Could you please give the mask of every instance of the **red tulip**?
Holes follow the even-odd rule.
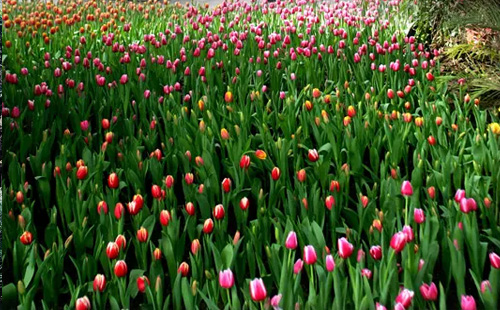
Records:
[[[76,310],[89,310],[91,309],[91,305],[90,301],[87,296],[83,296],[85,297],[79,298],[76,300],[75,309]]]
[[[209,218],[210,219],[206,219],[203,226],[203,232],[206,234],[210,234],[213,230],[214,225],[213,220]]]
[[[492,267],[496,269],[500,269],[500,256],[497,254],[493,252],[489,254],[489,256],[490,262]]]
[[[428,137],[427,140],[430,145],[433,146],[436,144],[436,140],[432,135]]]
[[[139,292],[144,293],[146,289],[146,283],[149,287],[150,283],[149,279],[145,276],[141,276],[137,278],[137,287]]]
[[[189,266],[186,262],[182,262],[179,267],[177,273],[181,273],[182,276],[186,277],[188,275],[189,271]]]
[[[93,284],[93,290],[97,292],[98,291],[103,292],[106,286],[106,280],[105,276],[101,274],[97,274],[94,279]]]
[[[160,260],[162,255],[162,253],[160,249],[159,248],[155,248],[155,250],[153,252],[153,256],[155,259],[156,260]]]
[[[315,162],[319,159],[319,155],[316,149],[310,149],[308,152],[308,158],[311,162]]]
[[[426,74],[426,78],[430,81],[433,81],[434,79],[434,77],[432,73],[431,72],[427,72]]]
[[[195,208],[193,203],[192,202],[188,202],[185,207],[185,209],[188,214],[188,215],[193,216],[194,216],[195,212]],[[200,187],[202,186],[201,184]]]
[[[371,256],[373,259],[378,261],[379,260],[382,258],[382,250],[381,246],[377,245],[378,246],[373,246],[371,247],[369,252]]]
[[[20,241],[25,245],[30,245],[32,243],[33,239],[32,233],[28,231],[25,231],[20,237]]]
[[[332,272],[333,271],[335,267],[335,263],[332,255],[330,254],[326,256],[326,268],[328,272]]]
[[[100,216],[101,212],[105,212],[103,213],[106,214],[108,213],[108,207],[106,202],[104,201],[100,201],[97,206],[97,211]]]
[[[170,212],[167,210],[162,210],[160,213],[160,222],[162,226],[168,226],[169,222],[170,222],[171,218]]]
[[[338,240],[337,244],[338,248],[338,252],[339,256],[343,259],[347,259],[348,258],[352,255],[354,248],[354,246],[350,243],[349,243],[345,237],[343,237],[339,239]]]
[[[137,232],[137,237],[138,241],[143,243],[147,241],[148,237],[148,232],[145,227],[141,227]]]
[[[191,246],[191,252],[193,255],[197,255],[198,252],[201,247],[201,245],[198,239],[196,239],[192,241]]]
[[[77,178],[77,179],[81,180],[85,179],[88,173],[88,171],[87,166],[80,166],[78,169],[76,174]]]
[[[185,181],[187,185],[191,185],[193,183],[194,179],[194,175],[191,173],[186,173],[185,177]]]
[[[413,189],[411,183],[409,181],[405,181],[402,183],[401,190],[401,194],[406,197],[413,195]]]
[[[168,175],[165,180],[165,183],[168,189],[169,189],[173,186],[174,182],[174,178],[170,175]]]
[[[249,199],[247,197],[243,197],[240,201],[239,205],[241,210],[245,211],[246,210],[247,210],[250,204]]]
[[[229,269],[227,269],[223,271],[221,270],[219,273],[219,283],[222,288],[226,289],[230,289],[234,284],[234,277],[233,272]]]
[[[414,292],[405,288],[405,289],[402,290],[396,298],[395,301],[397,303],[401,303],[404,307],[406,309],[410,306],[414,295]]]
[[[277,167],[275,167],[272,169],[271,176],[274,181],[277,181],[280,177],[281,173],[279,168]]]
[[[297,177],[300,183],[301,181],[301,183],[305,182],[306,178],[306,171],[303,169],[302,169],[297,172]]]
[[[125,209],[122,203],[118,202],[115,206],[114,211],[115,218],[118,220],[120,220],[123,215],[125,211]]]
[[[222,187],[225,193],[228,193],[231,189],[231,183],[232,185],[231,179],[227,178],[225,178],[222,182]]]
[[[348,107],[347,112],[348,116],[351,118],[353,118],[356,114],[356,108],[355,110],[354,105],[353,107],[352,105]]]
[[[428,194],[431,199],[435,199],[435,187],[433,186],[429,187],[427,190]]]
[[[116,242],[109,242],[106,249],[106,253],[109,259],[114,259],[118,257],[120,248]]]
[[[111,173],[108,177],[108,187],[114,189],[118,188],[119,184],[119,180],[117,174],[115,173]]]
[[[20,191],[19,190],[16,194],[16,201],[18,204],[22,204],[24,201],[24,194]]]
[[[334,180],[332,180],[330,184],[330,191],[333,192],[339,192],[340,190],[340,185],[338,181]]]
[[[425,220],[425,215],[423,210],[419,208],[415,208],[414,211],[414,218],[416,223],[418,224],[422,224]]]
[[[464,310],[476,310],[476,305],[475,300],[473,296],[466,295],[462,295],[461,298],[461,309]]]
[[[265,300],[267,296],[267,292],[263,280],[259,278],[256,278],[250,282],[250,284],[249,288],[251,297],[253,301],[259,302]]]
[[[436,300],[438,295],[438,291],[436,286],[433,282],[429,285],[425,283],[420,286],[420,292],[424,300],[430,301],[434,301]]]
[[[231,103],[233,100],[233,94],[229,91],[227,91],[224,96],[224,99],[226,103]]]
[[[240,168],[244,169],[248,169],[250,165],[251,161],[250,156],[246,155],[244,155],[241,157],[240,164]]]
[[[392,100],[394,97],[394,91],[392,89],[388,89],[387,94],[388,98]]]
[[[123,277],[127,275],[128,270],[126,262],[124,260],[121,260],[117,261],[114,268],[114,272],[117,277]]]
[[[222,204],[218,204],[214,209],[213,213],[214,217],[218,220],[222,220],[223,219],[225,215],[225,211],[223,206]]]
[[[153,197],[153,198],[157,199],[161,199],[162,197],[161,188],[157,185],[152,185],[151,189],[151,193]]]
[[[393,235],[392,239],[391,237],[390,245],[393,250],[397,253],[401,252],[404,248],[406,244],[407,240],[407,237],[405,233],[401,231]]]
[[[465,197],[460,200],[460,210],[464,213],[468,213],[477,209],[477,205],[475,200],[472,198],[465,198]]]
[[[325,201],[325,205],[328,210],[331,210],[332,208],[335,204],[335,200],[333,196],[331,195],[330,195],[326,197]]]
[[[259,149],[255,151],[255,155],[258,159],[263,160],[267,158],[267,155],[265,151]]]

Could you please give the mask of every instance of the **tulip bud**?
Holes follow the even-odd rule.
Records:
[[[117,261],[114,268],[114,272],[117,277],[122,277],[126,276],[128,271],[126,262],[124,260],[121,260]]]

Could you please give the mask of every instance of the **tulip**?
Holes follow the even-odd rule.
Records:
[[[77,179],[81,180],[85,179],[88,173],[88,171],[87,166],[80,166],[78,169],[76,174],[77,178]]]
[[[404,305],[401,303],[396,303],[394,307],[394,310],[404,310],[406,309]]]
[[[377,245],[378,246],[373,246],[371,247],[369,252],[371,256],[373,259],[378,261],[379,260],[382,258],[382,250],[381,246]]]
[[[117,261],[114,268],[114,272],[117,277],[125,277],[128,271],[126,262],[124,260],[120,260],[118,261]]]
[[[496,269],[500,269],[500,256],[497,254],[493,252],[489,254],[489,256],[490,262],[492,267]]]
[[[294,274],[299,274],[303,267],[303,261],[300,259],[298,259],[294,264]]]
[[[424,300],[429,301],[433,301],[437,300],[438,292],[436,285],[433,283],[432,283],[429,285],[425,283],[420,286],[420,292]]]
[[[401,194],[406,197],[413,195],[413,189],[411,183],[409,181],[405,181],[402,183],[401,190]]]
[[[277,167],[275,167],[272,169],[271,176],[274,181],[277,181],[280,177],[281,173],[279,168]]]
[[[314,88],[312,92],[313,98],[319,98],[321,96],[321,92],[318,88]]]
[[[402,304],[405,309],[407,309],[411,304],[414,294],[414,292],[405,288],[405,289],[402,290],[396,298],[394,302]]]
[[[410,242],[414,240],[414,234],[413,230],[410,225],[405,225],[402,230],[403,232],[406,236],[406,242]]]
[[[372,275],[372,271],[366,268],[363,268],[361,271],[362,276],[366,277],[367,279],[371,279]]]
[[[397,253],[401,252],[404,248],[406,244],[407,240],[407,237],[405,233],[401,231],[393,235],[392,239],[391,237],[390,245],[393,250]]]
[[[312,245],[308,245],[304,247],[303,257],[306,264],[311,265],[315,263],[316,263],[317,259],[316,251]]]
[[[143,227],[141,227],[137,232],[137,237],[138,241],[143,243],[147,241],[148,237],[148,231]]]
[[[332,208],[335,204],[335,200],[333,196],[331,195],[329,195],[325,200],[325,205],[328,210],[331,210]]]
[[[276,310],[280,309],[279,305],[282,297],[282,294],[279,294],[272,297],[270,303],[274,310]]]
[[[302,169],[297,172],[297,177],[300,183],[301,181],[301,183],[305,182],[306,178],[306,171],[303,169]]]
[[[210,219],[206,219],[203,226],[203,232],[206,234],[210,234],[213,230],[214,224],[212,220],[212,219],[208,218]]]
[[[145,276],[141,276],[136,279],[137,284],[137,287],[139,292],[144,293],[146,290],[146,283],[149,287],[150,283],[149,279]]]
[[[198,252],[201,247],[200,241],[198,239],[194,239],[191,243],[191,252],[193,255],[197,255]]]
[[[174,183],[174,178],[170,175],[168,175],[165,180],[165,185],[166,185],[168,189],[172,188],[172,187]]]
[[[225,193],[227,193],[231,190],[231,186],[232,184],[231,179],[227,178],[225,178],[222,182],[222,187]]]
[[[435,188],[436,187],[432,186],[428,188],[427,189],[428,194],[431,199],[435,199]]]
[[[128,76],[125,74],[123,74],[120,78],[120,84],[124,85],[125,84],[128,82]]]
[[[376,305],[376,310],[387,310],[387,309],[386,307],[382,305],[377,302]]]
[[[189,266],[186,262],[182,262],[179,267],[177,273],[181,273],[182,276],[185,277],[188,275],[189,271]]]
[[[332,255],[330,254],[326,256],[326,268],[328,272],[332,272],[333,271],[335,267],[335,263]]]
[[[457,203],[461,203],[460,202],[464,197],[465,199],[466,192],[465,194],[465,190],[461,189],[458,189],[455,194],[454,199]]]
[[[425,220],[425,215],[423,210],[419,208],[415,208],[414,211],[414,218],[416,223],[418,224],[422,224]]]
[[[256,150],[255,153],[255,155],[258,159],[263,160],[267,158],[267,155],[265,151],[261,150]]]
[[[106,253],[109,259],[114,259],[118,257],[120,248],[116,242],[109,242],[106,249]]]
[[[492,290],[491,284],[489,280],[484,280],[483,282],[482,280],[480,287],[482,295],[483,293],[484,295],[487,291],[491,292]]]
[[[337,245],[338,249],[338,253],[339,255],[342,259],[346,259],[350,257],[352,255],[354,248],[354,246],[350,243],[349,243],[345,237],[341,237],[343,238],[338,239]]]
[[[361,249],[359,249],[357,253],[357,261],[358,263],[364,261],[365,256],[365,252]]]
[[[162,210],[160,213],[160,221],[161,225],[167,227],[171,219],[171,216],[169,211],[167,210]]]
[[[464,310],[476,310],[476,303],[474,297],[469,295],[462,295],[461,298],[461,309]]]
[[[97,274],[94,279],[93,284],[93,290],[96,291],[103,292],[106,286],[106,280],[105,276],[101,274]]]
[[[161,188],[157,185],[152,185],[151,189],[151,193],[153,197],[153,198],[158,199],[158,200],[162,198]]]
[[[32,233],[28,231],[26,231],[20,236],[20,240],[22,244],[26,245],[30,245],[32,243],[33,239]]]
[[[227,269],[223,271],[221,270],[219,273],[219,283],[222,288],[227,289],[231,288],[234,284],[234,277],[233,272],[229,269]]]
[[[249,199],[247,197],[243,197],[240,201],[239,205],[241,210],[245,211],[246,210],[247,210],[250,204]]]
[[[87,296],[84,296],[84,297],[76,299],[75,310],[90,310],[91,308],[91,304],[89,299]]]
[[[188,215],[193,216],[194,216],[195,212],[195,208],[193,203],[192,202],[188,202],[185,207],[185,209],[188,214]],[[202,185],[204,184],[200,185],[200,187],[204,186]]]
[[[222,204],[218,204],[214,209],[213,213],[214,217],[218,220],[222,220],[223,219],[225,215],[225,211],[223,206]]]
[[[290,231],[286,239],[285,244],[286,248],[292,250],[296,249],[297,245],[298,245],[296,233],[294,231]]]
[[[221,138],[224,140],[228,140],[230,137],[228,132],[227,129],[223,128],[221,130]]]
[[[80,122],[80,126],[82,131],[87,131],[89,127],[89,123],[88,120],[85,120]]]
[[[120,234],[116,237],[115,242],[118,246],[119,249],[125,249],[126,247],[126,240],[124,236]]]
[[[330,184],[330,188],[329,188],[331,192],[339,192],[340,190],[340,183],[338,181],[334,180],[332,180]]]
[[[191,173],[186,173],[185,177],[185,181],[187,185],[191,185],[193,183],[194,179],[194,175]]]
[[[250,156],[246,155],[243,155],[240,161],[240,168],[244,169],[248,169],[250,165],[251,161]]]
[[[465,197],[461,199],[459,204],[460,206],[460,210],[464,213],[468,213],[477,209],[477,205],[474,199],[472,198],[465,198]]]
[[[16,201],[18,204],[22,204],[24,201],[24,194],[20,191],[19,190],[16,194]]]
[[[233,100],[233,94],[229,91],[227,91],[224,96],[224,99],[226,103],[231,103]]]
[[[250,282],[250,284],[249,288],[251,297],[253,301],[259,302],[265,300],[267,296],[267,292],[263,280],[259,278],[256,278]]]
[[[115,173],[111,173],[108,177],[108,187],[114,189],[118,188],[119,184],[119,180],[117,174]]]
[[[106,202],[104,201],[100,201],[97,206],[97,211],[100,216],[101,212],[105,212],[103,213],[106,214],[108,213],[108,207]]]
[[[312,162],[316,162],[319,158],[319,157],[318,153],[316,149],[310,149],[308,152],[308,159]]]
[[[153,252],[153,256],[155,260],[160,260],[162,255],[162,253],[160,249],[159,248],[155,248],[155,250]]]

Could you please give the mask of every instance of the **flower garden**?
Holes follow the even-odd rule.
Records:
[[[155,0],[144,2],[63,0],[55,3],[2,0],[2,78],[3,156],[2,255],[4,307],[28,309],[426,309],[498,309],[500,292],[500,128],[498,111],[480,108],[480,98],[468,94],[464,79],[452,80],[440,74],[440,53],[401,30],[401,25],[409,18],[413,1],[341,0],[328,1],[224,2],[216,7],[172,4]]]

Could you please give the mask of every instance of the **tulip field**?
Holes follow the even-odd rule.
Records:
[[[406,31],[416,0],[278,0],[274,2],[226,1],[216,6],[171,3],[155,0],[141,2],[84,0],[34,1],[2,0],[2,67],[3,171],[2,238],[3,302],[5,309],[377,309],[498,309],[500,305],[500,111],[481,107],[481,99],[468,94],[466,80],[441,74],[439,51],[413,37]]]

